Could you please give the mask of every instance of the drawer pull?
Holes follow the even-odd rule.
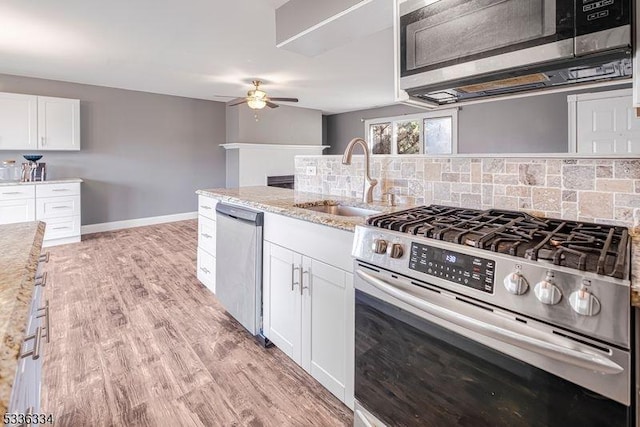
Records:
[[[1,194],[8,195],[16,195],[23,194],[23,193],[18,191],[15,191],[11,192],[4,192]]]
[[[50,329],[49,300],[47,299],[44,307],[39,308],[38,311],[43,311],[35,317],[38,318],[44,318],[45,326],[44,335],[43,333],[42,338],[46,338],[46,342],[49,343],[50,341]]]
[[[210,210],[212,209],[212,207],[203,205],[200,206],[201,209]]]
[[[51,192],[65,192],[70,191],[69,189],[61,188],[55,188],[51,190],[53,191]]]
[[[213,236],[206,233],[201,233],[201,236],[208,239],[212,238]]]
[[[46,272],[45,272],[41,275],[36,277],[35,287],[36,286],[38,286],[45,287],[47,282],[48,273]]]
[[[52,207],[52,209],[72,209],[72,207],[70,206],[56,206]]]
[[[29,341],[34,340],[34,345],[32,349],[26,352],[20,354],[20,359],[25,358],[31,356],[33,360],[37,360],[40,356],[40,348],[42,340],[41,341],[42,335],[42,328],[37,326],[33,335],[26,336],[24,339],[23,344]]]
[[[52,230],[58,230],[71,229],[71,227],[65,226],[63,227],[52,227]]]
[[[44,253],[46,254],[41,254],[39,258],[39,262],[49,263],[49,259],[50,253],[49,252]]]
[[[200,270],[204,272],[205,274],[209,274],[211,273],[208,269],[204,267],[200,267]]]

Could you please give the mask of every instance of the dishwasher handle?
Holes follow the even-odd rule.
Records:
[[[233,218],[239,220],[251,223],[257,226],[263,226],[264,220],[264,216],[263,212],[253,210],[235,205],[220,203],[216,205],[216,213]]]

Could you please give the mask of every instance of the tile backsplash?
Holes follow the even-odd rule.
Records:
[[[373,197],[381,199],[383,193],[395,193],[401,201],[418,204],[439,204],[481,209],[495,208],[526,211],[541,216],[612,224],[634,227],[640,225],[640,160],[593,159],[497,158],[432,158],[419,156],[407,158],[383,156],[375,156],[372,162],[372,176],[378,180]],[[362,156],[354,157],[352,165],[342,165],[340,156],[298,156],[296,160],[296,189],[329,195],[361,197],[363,189],[364,162]],[[307,175],[307,166],[315,166],[316,175]]]

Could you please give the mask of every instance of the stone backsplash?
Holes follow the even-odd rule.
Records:
[[[494,208],[526,211],[538,216],[620,225],[630,228],[633,239],[632,275],[635,291],[640,289],[640,159],[573,159],[543,158],[447,158],[375,156],[372,161],[372,176],[379,180],[373,196],[379,201],[384,193],[395,193],[400,203],[423,204],[437,204],[482,209]],[[342,156],[298,156],[296,160],[296,189],[327,195],[362,197],[364,165],[363,156],[354,156],[352,165],[346,166],[341,163]],[[307,174],[314,166],[316,174]],[[636,292],[638,305],[640,306],[640,295]]]

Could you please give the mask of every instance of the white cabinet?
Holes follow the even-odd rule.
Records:
[[[354,298],[351,252],[353,233],[265,212],[263,275],[263,291],[264,334],[286,354],[299,364],[325,387],[348,406],[353,408]]]
[[[0,224],[32,221],[36,220],[45,222],[46,224],[43,246],[50,246],[60,244],[79,242],[81,238],[81,206],[80,183],[76,182],[49,183],[43,182],[35,184],[24,184],[0,186]]]
[[[636,20],[635,31],[634,53],[633,68],[633,101],[636,108],[636,115],[640,118],[640,72],[637,71],[640,70],[640,7],[636,5],[635,10],[636,10],[635,15]]]
[[[72,99],[45,97],[38,96],[38,136],[39,150],[80,150],[80,100]]]
[[[40,151],[67,150],[80,150],[80,100],[74,99],[60,98],[8,93],[0,93],[0,150],[36,150]]]
[[[198,198],[199,211],[198,222],[198,242],[197,265],[197,277],[214,295],[216,291],[216,221],[215,207],[218,201],[210,197],[200,195]]]
[[[7,93],[0,93],[0,150],[37,149],[37,97],[32,95],[28,95]]]

